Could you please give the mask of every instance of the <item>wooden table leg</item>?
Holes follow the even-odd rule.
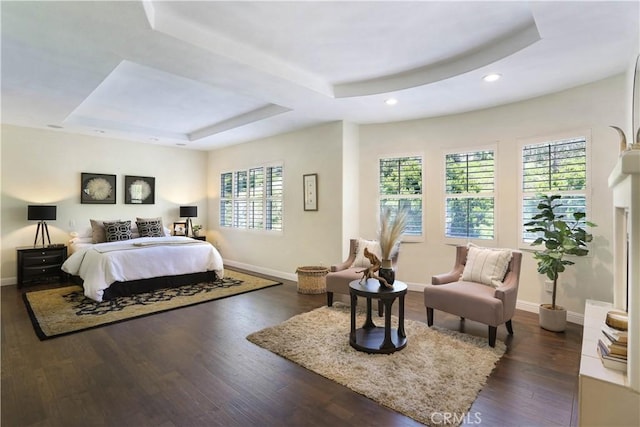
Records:
[[[357,295],[353,293],[350,293],[351,305],[351,319],[350,338],[350,342],[355,344],[356,340],[356,315],[357,299]]]
[[[404,338],[406,338],[406,336],[404,328],[404,308],[405,296],[404,294],[399,297],[399,309],[398,330],[398,336]]]
[[[393,301],[395,299],[384,299],[385,319],[384,336],[384,340],[379,349],[385,349],[396,348],[391,339],[391,312]]]
[[[371,298],[367,297],[366,299],[367,303],[366,310],[366,320],[364,326],[363,324],[363,329],[371,329],[376,327],[372,320],[372,303]]]

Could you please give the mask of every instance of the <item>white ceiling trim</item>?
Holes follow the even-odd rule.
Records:
[[[532,16],[530,21],[525,25],[492,40],[488,41],[481,46],[449,59],[412,70],[368,80],[338,84],[334,86],[334,93],[336,98],[341,98],[379,94],[417,87],[454,77],[488,65],[518,52],[542,39]]]
[[[257,70],[286,80],[324,95],[333,97],[333,90],[331,85],[324,79],[306,70],[301,69],[252,47],[217,34],[210,28],[205,28],[198,23],[186,19],[172,12],[167,6],[163,6],[162,2],[148,1],[145,4],[145,11],[148,20],[153,30],[169,35],[190,44],[245,65],[249,66]]]
[[[291,111],[291,109],[273,104],[271,104],[232,118],[204,128],[188,134],[189,141],[194,141],[232,129],[240,127],[287,112]]]

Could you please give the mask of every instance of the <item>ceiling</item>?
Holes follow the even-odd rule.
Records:
[[[640,1],[613,2],[435,1],[400,2],[328,1],[268,2],[270,1],[147,1],[16,2],[2,1],[2,122],[15,125],[204,150],[219,148],[330,121],[343,120],[360,124],[389,122],[452,114],[506,104],[585,84],[624,72],[640,48]],[[495,83],[486,83],[481,77],[493,72],[503,76]],[[397,104],[390,107],[385,100],[395,97]]]

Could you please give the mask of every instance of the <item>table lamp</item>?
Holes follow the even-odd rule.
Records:
[[[36,234],[34,241],[34,247],[36,246],[40,232],[42,233],[42,245],[45,246],[45,232],[49,246],[51,243],[46,220],[56,220],[56,211],[57,207],[54,205],[28,205],[28,220],[34,220],[39,221],[38,224]]]
[[[189,231],[191,228],[191,235],[193,235],[193,230],[191,218],[193,217],[197,217],[197,206],[180,206],[180,217],[186,218],[185,236],[189,236]]]

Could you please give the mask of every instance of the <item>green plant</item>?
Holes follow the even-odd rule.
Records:
[[[557,213],[558,208],[563,206],[560,195],[541,195],[541,201],[537,206],[539,213],[534,216],[530,222],[525,223],[527,232],[543,234],[532,243],[533,247],[544,243],[545,249],[534,253],[534,257],[538,262],[537,272],[544,274],[553,281],[551,309],[556,310],[556,298],[557,282],[559,274],[565,271],[565,266],[574,264],[572,260],[565,259],[565,255],[582,256],[588,255],[587,243],[592,242],[593,236],[580,226],[584,224],[590,227],[597,227],[594,223],[584,220],[585,212],[575,212],[571,214],[573,219],[569,221],[565,220],[565,215]]]
[[[202,225],[193,225],[192,228],[193,232],[196,233],[198,232],[203,228]]]

